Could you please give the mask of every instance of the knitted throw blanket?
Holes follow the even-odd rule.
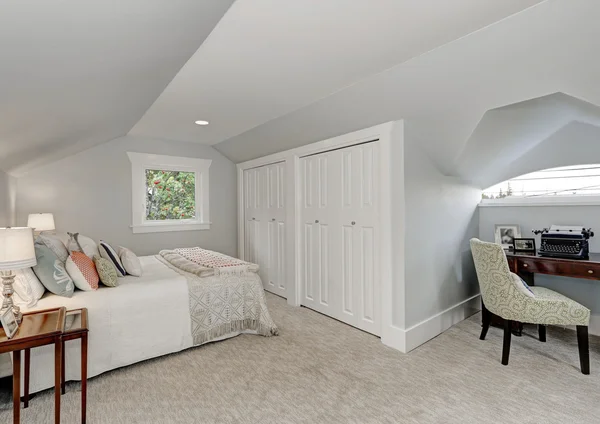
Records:
[[[180,255],[186,259],[202,267],[213,269],[216,275],[238,275],[242,273],[250,271],[254,272],[258,272],[258,266],[220,253],[196,247],[191,248],[180,248],[174,249],[174,252]]]
[[[239,274],[221,275],[213,274],[207,277],[200,277],[201,270],[209,269],[184,258],[180,255],[171,251],[162,251],[160,255],[156,256],[158,260],[187,279],[189,294],[189,309],[192,334],[194,345],[198,345],[228,337],[241,333],[251,333],[266,336],[273,336],[278,334],[278,330],[269,313],[261,280],[258,274],[254,272],[248,272]],[[183,269],[179,264],[184,264]]]

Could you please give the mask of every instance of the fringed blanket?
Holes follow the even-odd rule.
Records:
[[[178,268],[201,277],[206,277],[214,275],[218,275],[241,274],[247,272],[257,273],[259,269],[259,265],[239,260],[223,254],[195,247],[191,248],[159,251],[159,255]]]
[[[206,276],[202,275],[211,269],[187,259],[174,251],[161,251],[157,259],[186,278],[189,290],[191,327],[194,345],[198,345],[223,338],[233,333],[250,332],[265,336],[278,335],[278,330],[269,313],[261,280],[257,273],[248,271],[244,272],[228,273],[217,275],[214,271]]]

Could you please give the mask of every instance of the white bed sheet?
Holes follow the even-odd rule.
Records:
[[[144,274],[140,277],[127,276],[119,279],[119,286],[115,288],[101,286],[97,291],[90,292],[76,291],[70,299],[47,293],[32,310],[37,310],[63,306],[69,309],[87,307],[90,331],[88,338],[88,376],[92,377],[110,370],[148,359],[183,350],[192,346],[192,340],[190,324],[188,287],[186,279],[160,262],[153,256],[140,257]],[[30,393],[54,387],[54,349],[52,345],[31,350],[31,364]],[[66,380],[80,380],[80,342],[76,340],[66,343]]]

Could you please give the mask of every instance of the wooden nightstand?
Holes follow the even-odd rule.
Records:
[[[23,319],[16,334],[12,339],[8,339],[0,327],[0,353],[13,352],[13,422],[18,424],[20,420],[20,384],[21,362],[21,351],[43,346],[53,344],[55,345],[55,423],[60,423],[60,410],[62,349],[63,345],[62,338],[64,332],[66,309],[63,307],[32,312],[23,314]]]
[[[87,308],[83,308],[66,311],[65,323],[61,338],[62,349],[61,364],[61,376],[60,380],[61,394],[65,394],[65,359],[66,353],[65,346],[65,342],[72,340],[81,339],[81,379],[82,413],[82,424],[86,423],[87,376],[87,357],[88,335],[88,321]],[[24,395],[23,399],[25,407],[28,407],[29,399],[30,358],[30,354],[29,349],[25,349],[25,358]]]

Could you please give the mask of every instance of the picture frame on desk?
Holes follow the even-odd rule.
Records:
[[[536,247],[535,238],[521,238],[515,237],[513,240],[513,251],[516,252],[530,253],[534,255],[537,253]]]
[[[18,324],[15,316],[11,308],[6,308],[0,312],[0,321],[7,338],[10,339],[15,335],[18,329]]]
[[[513,240],[516,238],[520,238],[521,236],[520,226],[513,224],[496,224],[495,227],[495,243],[502,245],[503,249],[512,250],[513,246]]]

